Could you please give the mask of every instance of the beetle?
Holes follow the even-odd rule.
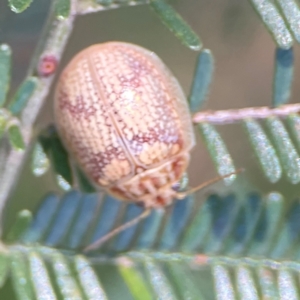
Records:
[[[184,198],[187,194],[232,174],[213,179],[190,191],[181,193],[178,190],[178,184],[186,171],[190,160],[190,152],[195,144],[195,138],[192,121],[187,102],[181,87],[177,80],[157,55],[150,51],[139,46],[122,42],[109,42],[91,46],[78,53],[70,62],[63,71],[56,86],[54,111],[58,131],[65,146],[94,184],[121,200],[134,202],[142,204],[146,209],[143,214],[105,236],[104,241],[148,215],[151,209],[163,208],[170,204],[177,198]]]
[[[94,183],[121,200],[140,202],[147,208],[159,208],[171,204],[177,193],[176,186],[187,169],[190,157],[190,152],[195,144],[195,140],[192,123],[186,99],[182,90],[177,80],[160,59],[153,52],[132,44],[120,42],[109,42],[91,46],[76,55],[63,71],[58,82],[55,95],[55,117],[58,130],[67,149]]]

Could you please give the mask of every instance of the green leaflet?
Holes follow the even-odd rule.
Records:
[[[58,184],[65,190],[69,189],[73,182],[72,170],[70,165],[69,160],[68,154],[61,141],[57,133],[55,128],[50,127],[46,130],[45,134],[40,137],[40,142],[44,150],[47,154],[52,164],[56,174]]]
[[[275,70],[273,82],[273,106],[277,107],[278,106],[288,103],[291,93],[292,82],[294,74],[294,54],[292,48],[287,50],[277,48],[275,55]]]
[[[237,288],[240,299],[244,299],[259,300],[259,296],[254,277],[251,270],[248,270],[250,269],[241,265],[237,268],[236,272]],[[247,284],[244,283],[248,282],[247,283]]]
[[[295,279],[294,280],[293,276],[290,271],[282,269],[283,270],[279,270],[278,279],[278,287],[279,291],[280,299],[284,299],[295,300],[299,299],[299,295],[297,291]]]
[[[54,288],[53,288],[47,268],[42,256],[37,252],[31,251],[33,252],[28,253],[29,264],[31,277],[32,279],[33,287],[35,291],[36,297],[39,300],[53,300],[57,299]]]
[[[257,276],[259,283],[260,289],[262,293],[262,299],[279,299],[279,295],[277,287],[275,280],[275,277],[269,269],[264,267],[259,267],[257,271],[258,272],[258,276]]]
[[[278,47],[284,49],[288,49],[292,47],[293,43],[293,38],[287,27],[283,18],[275,5],[272,0],[250,0],[258,14],[269,31],[273,37]]]
[[[210,50],[204,49],[198,56],[196,67],[194,74],[194,78],[190,94],[189,101],[190,110],[193,112],[197,112],[204,103],[206,99],[212,79],[214,68],[214,59],[212,54]]]
[[[30,300],[34,299],[33,289],[32,288],[29,269],[29,265],[27,260],[25,254],[20,251],[15,250],[10,252],[11,270],[12,283],[17,297],[20,300]]]
[[[158,15],[161,19],[163,23],[167,26],[169,30],[173,32],[181,42],[192,50],[198,51],[202,48],[202,43],[197,35],[190,27],[172,7],[165,2],[165,0],[150,0],[150,4],[153,9]]]
[[[153,295],[151,294],[147,285],[142,275],[135,266],[133,262],[128,261],[128,263],[126,266],[126,262],[124,265],[120,264],[118,268],[121,275],[123,279],[126,283],[131,293],[135,300],[149,300],[153,299]]]
[[[35,77],[30,77],[23,82],[16,93],[12,101],[9,103],[8,108],[11,112],[13,115],[17,115],[20,113],[27,103],[29,99],[35,90],[38,84],[38,79]]]
[[[299,26],[300,18],[299,2],[296,0],[276,0],[275,2],[280,8],[287,22],[287,24],[290,30],[299,44],[300,41],[300,30]]]
[[[9,119],[11,116],[7,111],[7,110],[3,108],[4,109],[0,109],[0,138],[2,137],[6,130],[7,123]]]
[[[55,14],[58,19],[64,19],[68,17],[70,13],[70,11],[71,5],[70,0],[56,0],[55,7]]]
[[[50,167],[50,163],[46,154],[42,146],[39,142],[38,142],[34,145],[32,153],[31,168],[34,175],[38,177],[41,176],[47,172]]]
[[[93,299],[106,300],[108,299],[104,290],[99,281],[97,277],[97,275],[93,268],[89,262],[88,258],[83,257],[85,256],[77,255],[79,256],[75,256],[75,262],[74,260],[75,268],[76,272],[77,270],[77,275],[79,278],[80,283],[83,290],[88,300],[89,299]]]
[[[3,286],[6,280],[9,270],[10,261],[9,254],[7,253],[1,252],[5,250],[2,249],[3,246],[1,244],[0,261],[0,289]]]
[[[19,239],[22,235],[27,229],[32,220],[32,214],[30,211],[26,210],[23,210],[18,213],[17,218],[9,232],[7,236],[7,241],[10,242],[14,242]]]
[[[178,262],[167,263],[168,270],[170,274],[169,276],[170,276],[173,282],[173,286],[176,287],[180,296],[180,299],[199,300],[204,300],[206,299],[199,288],[199,283],[195,284],[195,277],[192,273],[188,264],[186,264]]]
[[[198,125],[198,127],[202,134],[204,140],[206,144],[211,157],[213,161],[220,176],[223,176],[231,173],[235,171],[235,167],[234,166],[233,161],[228,151],[226,146],[221,137],[217,131],[214,126],[208,123],[202,123]],[[232,175],[229,177],[223,179],[225,184],[230,184],[236,179],[236,175]]]
[[[33,0],[9,0],[8,2],[10,7],[12,11],[16,13],[20,13],[22,12],[29,7]]]
[[[256,155],[259,161],[261,167],[265,175],[270,182],[274,183],[278,181],[281,177],[282,173],[280,162],[275,150],[272,144],[263,129],[259,122],[253,119],[246,119],[243,123],[247,133],[250,139],[251,144]]]
[[[8,134],[9,140],[12,146],[15,150],[23,150],[25,149],[25,145],[22,134],[18,125],[13,125],[8,128]]]
[[[212,270],[214,278],[215,285],[216,297],[219,300],[233,300],[235,299],[234,292],[234,288],[231,280],[229,271],[228,270],[225,266],[219,265],[215,265]]]
[[[284,212],[284,204],[286,201],[281,194],[273,192],[268,194],[264,199],[265,207],[261,215],[261,219],[258,221],[257,226],[259,233],[258,238],[252,240],[251,245],[249,245],[248,250],[249,256],[268,256],[272,248],[277,246],[273,246],[274,238],[279,231],[281,230],[282,226],[280,223],[282,216]],[[268,226],[264,223],[264,219],[268,221],[273,226]],[[263,236],[263,241],[260,237]]]
[[[56,282],[60,290],[61,294],[64,299],[83,299],[83,296],[77,283],[74,275],[71,268],[67,257],[57,251],[53,251],[51,255],[52,261],[52,265],[53,271],[55,275]]]
[[[161,268],[156,262],[151,259],[146,259],[144,263],[145,270],[147,275],[148,281],[150,281],[155,298],[156,299],[173,300],[178,299],[175,294],[171,285],[169,281]]]
[[[11,50],[9,46],[5,44],[1,44],[3,45],[0,45],[0,107],[2,107],[5,103],[7,91],[8,91],[10,82],[11,61]]]
[[[300,164],[299,155],[285,127],[280,119],[276,117],[268,117],[265,121],[268,128],[270,132],[280,158],[282,166],[286,174],[289,181],[294,184],[300,182]]]

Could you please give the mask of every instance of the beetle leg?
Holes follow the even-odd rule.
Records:
[[[176,196],[178,200],[182,200],[183,199],[188,195],[193,193],[204,188],[213,184],[223,179],[239,173],[244,171],[244,169],[239,169],[234,172],[227,174],[223,176],[218,176],[203,183],[202,183],[199,185],[184,192],[177,193]]]
[[[149,208],[143,211],[140,215],[133,219],[121,225],[108,233],[88,246],[83,249],[84,254],[85,253],[93,251],[97,249],[104,243],[112,238],[121,232],[131,227],[147,217],[148,217],[152,210],[152,208]]]

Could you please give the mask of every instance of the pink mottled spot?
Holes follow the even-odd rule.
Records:
[[[58,62],[56,57],[53,55],[48,55],[41,57],[40,61],[38,65],[38,74],[43,77],[47,77],[51,75],[56,71]]]

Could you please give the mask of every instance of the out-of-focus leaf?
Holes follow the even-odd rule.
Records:
[[[23,234],[27,229],[32,220],[32,214],[30,211],[26,210],[23,210],[18,213],[17,218],[9,232],[7,236],[7,241],[9,242],[13,242],[19,239],[20,239]]]
[[[30,225],[27,230],[21,238],[22,243],[31,243],[40,242],[45,239],[45,235],[49,232],[51,225],[59,204],[59,197],[53,194],[48,194],[44,199],[39,206],[38,211],[34,214],[33,219]]]
[[[95,193],[96,191],[95,189],[88,178],[86,176],[79,168],[76,168],[76,173],[78,181],[79,186],[81,191],[85,193]]]
[[[14,290],[18,299],[23,300],[30,300],[34,299],[33,287],[32,286],[30,277],[29,266],[28,262],[25,255],[20,251],[13,251],[10,253],[11,269],[11,274]]]
[[[70,0],[56,0],[55,7],[55,13],[58,19],[64,19],[68,17],[70,13],[70,11],[71,5]]]
[[[56,295],[51,282],[46,265],[41,255],[40,254],[35,252],[32,252],[28,254],[28,255],[30,270],[33,286],[35,291],[36,297],[39,300],[53,300],[57,299]]]
[[[8,0],[9,5],[12,11],[16,13],[20,13],[22,12],[29,7],[33,0]]]
[[[0,257],[0,288],[3,286],[7,278],[9,271],[10,264],[10,260],[9,253],[5,253],[1,248]],[[1,247],[3,247],[2,245]]]
[[[72,270],[69,262],[67,257],[58,252],[59,251],[54,251],[51,255],[52,261],[52,265],[53,271],[55,275],[55,279],[60,291],[61,295],[63,299],[83,299],[83,296],[80,290],[80,288],[76,280],[75,275]]]
[[[37,142],[34,146],[32,153],[31,168],[34,175],[38,177],[43,175],[48,171],[50,167],[50,163],[46,154],[43,148],[39,142]]]
[[[30,77],[23,82],[18,90],[10,103],[9,102],[8,108],[11,112],[13,115],[17,115],[20,113],[27,103],[29,99],[37,87],[38,83],[38,79],[35,77]]]
[[[53,166],[54,170],[56,174],[56,178],[59,185],[62,189],[66,191],[70,189],[73,183],[73,177],[68,154],[60,139],[56,130],[54,126],[49,126],[41,136],[39,140],[44,150],[47,154]]]
[[[97,277],[97,275],[90,264],[88,260],[88,259],[83,256],[76,256],[75,259],[75,269],[78,275],[81,286],[84,292],[87,299],[95,299],[104,300],[108,299],[106,294]]]
[[[198,56],[195,72],[194,74],[194,78],[190,94],[189,101],[190,110],[193,112],[197,112],[205,102],[211,83],[214,69],[214,59],[212,54],[210,50],[204,48]]]
[[[21,151],[25,149],[25,145],[21,131],[19,126],[17,125],[13,125],[9,127],[7,132],[8,134],[9,140],[12,146],[15,150]]]
[[[11,61],[11,50],[9,46],[5,44],[1,44],[0,47],[0,107],[1,107],[5,104],[7,92],[9,87],[10,81]]]
[[[149,290],[149,289],[146,283],[145,284],[145,279],[134,266],[134,264],[128,260],[127,264],[126,261],[122,264],[122,262],[119,266],[119,270],[121,274],[122,277],[126,283],[131,292],[131,293],[135,300],[148,300],[153,299],[153,296]]]
[[[273,106],[279,106],[288,102],[291,94],[291,89],[294,72],[294,57],[293,48],[287,49],[283,49],[277,48],[275,58],[275,70],[273,82]]]
[[[5,109],[1,109],[0,107],[0,138],[2,137],[6,130],[7,124],[7,123],[9,120],[11,116],[9,112]]]
[[[53,221],[53,225],[44,243],[49,246],[57,246],[62,243],[63,243],[67,235],[73,221],[76,215],[78,207],[79,207],[81,198],[81,194],[77,192],[73,191],[66,195],[62,201],[61,200],[60,206]]]
[[[169,281],[161,268],[157,263],[150,259],[146,259],[144,263],[144,268],[145,266],[146,273],[148,280],[151,284],[153,293],[155,294],[154,298],[159,299],[173,300],[178,299]]]

